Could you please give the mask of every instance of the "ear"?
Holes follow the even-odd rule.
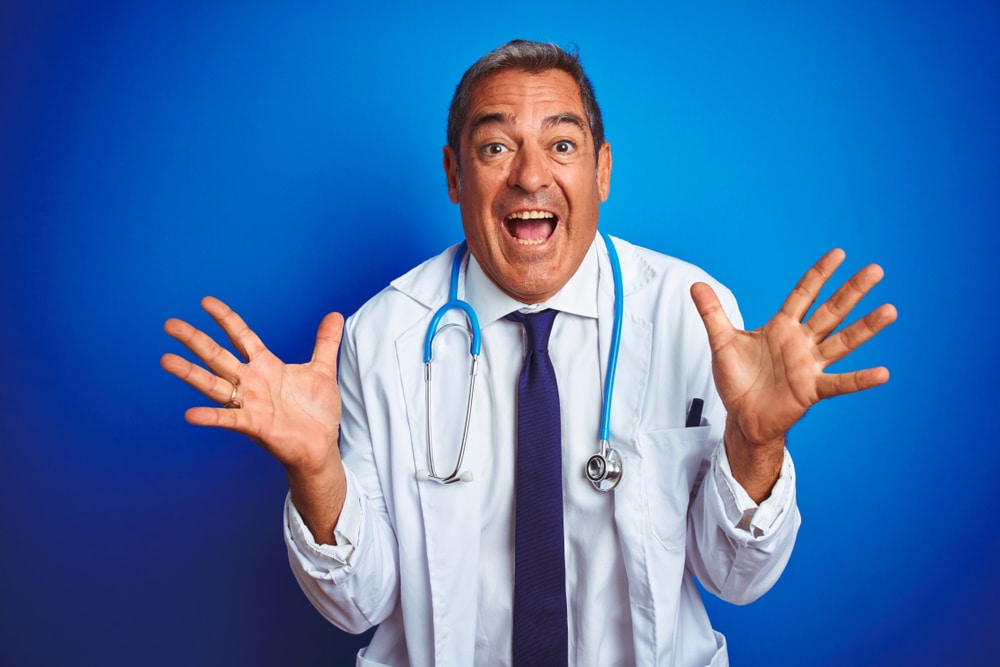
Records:
[[[605,202],[609,196],[610,188],[610,179],[612,167],[612,159],[610,143],[604,142],[598,151],[597,173],[598,188],[601,202]]]
[[[459,203],[460,187],[460,183],[458,159],[451,147],[447,145],[443,147],[443,165],[447,181],[449,197],[452,203],[456,204]]]

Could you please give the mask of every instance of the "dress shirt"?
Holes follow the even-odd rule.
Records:
[[[490,444],[482,467],[491,472],[478,480],[487,486],[484,494],[476,662],[483,665],[502,665],[510,662],[514,566],[514,489],[516,474],[516,386],[524,354],[522,326],[503,318],[512,311],[535,312],[549,308],[559,311],[549,341],[549,352],[559,387],[562,436],[564,532],[570,664],[623,665],[634,664],[627,580],[613,514],[613,494],[598,492],[585,477],[584,467],[589,457],[597,451],[603,392],[598,336],[598,263],[596,246],[592,246],[580,268],[563,289],[546,302],[526,306],[503,293],[488,278],[475,260],[470,258],[466,281],[466,299],[478,313],[483,334],[481,368],[487,399],[480,404],[490,409]],[[612,568],[596,567],[596,563],[615,563]]]

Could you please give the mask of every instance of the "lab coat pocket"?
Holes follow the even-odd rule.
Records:
[[[664,547],[671,550],[685,548],[688,508],[701,472],[707,466],[709,449],[707,443],[710,427],[700,427],[668,429],[646,432],[640,436],[651,533]]]

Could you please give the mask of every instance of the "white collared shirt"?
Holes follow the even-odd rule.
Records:
[[[483,338],[481,370],[490,411],[490,446],[484,450],[483,468],[491,472],[479,478],[484,485],[476,656],[476,664],[495,665],[510,664],[514,567],[514,495],[516,471],[516,386],[524,355],[522,326],[503,318],[512,311],[534,312],[550,308],[558,311],[550,338],[549,351],[559,387],[563,449],[563,500],[570,655],[570,664],[625,665],[634,663],[628,589],[623,558],[613,516],[613,494],[597,492],[584,475],[585,462],[597,451],[603,392],[598,335],[598,269],[597,246],[592,245],[578,271],[559,293],[546,302],[527,307],[500,291],[470,256],[466,280],[466,299],[478,312]]]

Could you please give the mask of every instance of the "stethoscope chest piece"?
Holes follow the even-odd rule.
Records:
[[[601,441],[601,452],[590,457],[585,468],[586,475],[597,490],[607,492],[613,490],[619,483],[622,473],[622,460],[620,454],[609,446],[607,441]]]

